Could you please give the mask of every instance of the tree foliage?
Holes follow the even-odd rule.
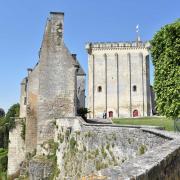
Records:
[[[0,118],[5,116],[5,112],[1,107],[0,110]]]
[[[9,129],[13,128],[15,124],[15,117],[19,117],[20,107],[19,103],[12,105],[9,109],[6,115],[6,120],[9,125]]]
[[[7,148],[8,146],[9,134],[9,130],[14,127],[15,123],[15,118],[13,117],[19,117],[19,111],[20,107],[19,104],[14,104],[14,105],[10,107],[5,117],[1,117],[0,120],[0,148]]]
[[[85,120],[88,118],[86,117],[87,115],[90,111],[86,108],[80,108],[77,110],[77,114],[83,118]]]
[[[164,26],[161,30],[156,33],[152,41],[151,42],[151,52],[155,69],[154,89],[156,94],[156,98],[157,110],[161,115],[165,115],[166,117],[179,118],[180,116],[180,20],[177,21],[171,24]]]

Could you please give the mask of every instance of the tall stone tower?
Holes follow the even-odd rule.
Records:
[[[139,41],[140,42],[128,42],[106,43],[90,43],[86,45],[86,47],[88,54],[88,107],[91,112],[89,116],[90,118],[103,117],[103,113],[106,112],[108,117],[125,117],[146,116],[150,116],[152,112],[151,103],[150,83],[149,70],[149,42],[144,43]]]

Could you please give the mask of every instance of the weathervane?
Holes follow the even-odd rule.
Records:
[[[139,24],[137,24],[136,27],[137,38],[136,41],[138,47],[140,40],[141,42],[139,31]]]

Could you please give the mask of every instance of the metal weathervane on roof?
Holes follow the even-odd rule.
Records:
[[[137,45],[138,47],[140,40],[141,42],[139,31],[139,23],[138,25],[137,23],[136,28],[137,40],[136,38]]]

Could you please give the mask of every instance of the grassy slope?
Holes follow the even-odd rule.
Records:
[[[167,119],[164,117],[145,117],[143,118],[127,118],[113,119],[113,121],[115,124],[132,125],[145,125],[160,126],[165,128],[165,130],[172,131],[174,130],[174,124],[173,120],[169,119]]]

